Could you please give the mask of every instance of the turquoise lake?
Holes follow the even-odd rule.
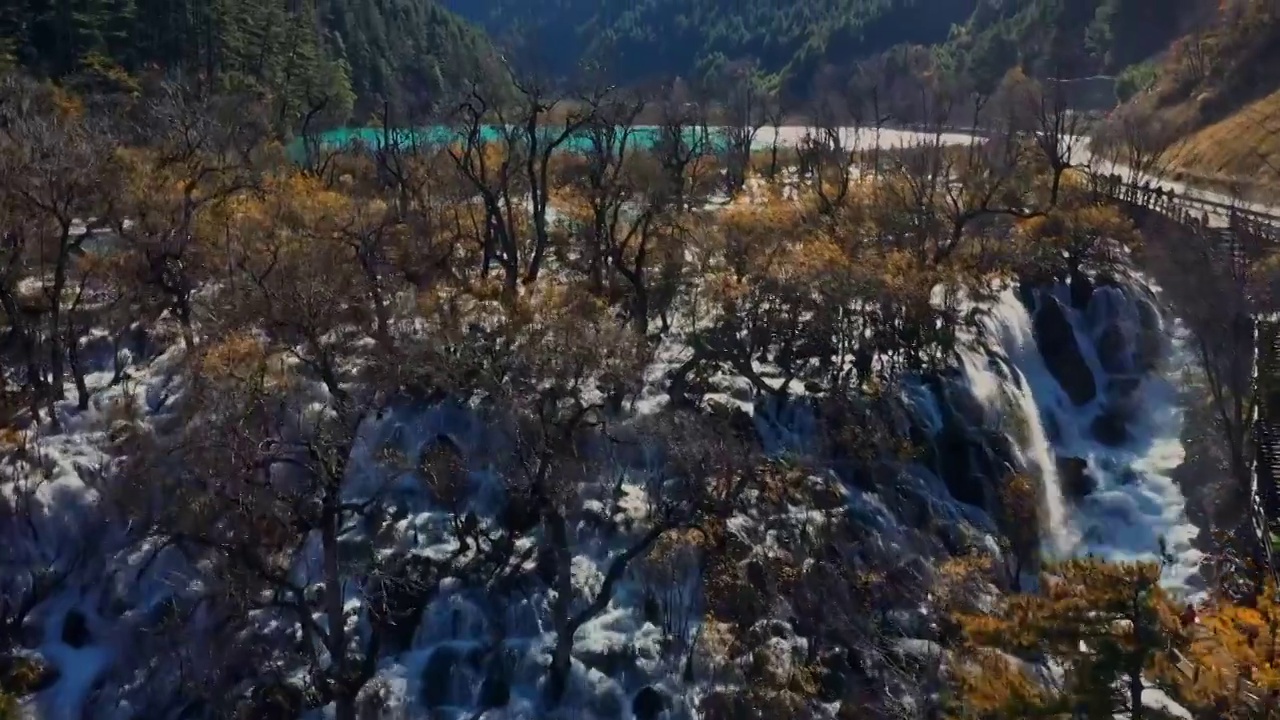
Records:
[[[339,148],[357,145],[379,148],[386,144],[401,147],[437,147],[461,140],[462,136],[457,128],[441,125],[418,128],[393,130],[388,133],[379,128],[343,128],[327,131],[319,135],[319,143],[326,148]],[[649,149],[655,146],[660,138],[660,128],[656,126],[636,126],[628,141],[630,148]],[[586,152],[590,147],[590,140],[585,130],[577,133],[567,139],[560,149],[565,152]],[[716,152],[725,149],[729,143],[725,131],[720,128],[711,128],[709,140]],[[480,136],[486,141],[500,141],[502,137],[502,128],[498,126],[484,126]],[[297,138],[289,146],[289,156],[299,159],[304,155],[303,139]],[[559,132],[557,127],[546,127],[546,136],[551,136]],[[686,139],[692,142],[698,137],[695,131],[686,132]],[[757,140],[756,145],[762,148],[768,145]]]

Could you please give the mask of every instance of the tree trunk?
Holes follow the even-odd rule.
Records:
[[[1143,682],[1141,675],[1141,668],[1136,669],[1131,669],[1128,676],[1129,693],[1131,720],[1142,720],[1145,716],[1145,709],[1142,703]]]
[[[568,535],[564,519],[557,511],[547,512],[545,521],[555,555],[556,571],[556,596],[552,610],[557,637],[548,671],[546,690],[546,701],[548,709],[557,707],[563,699],[572,665],[573,636],[577,629],[572,622],[571,605],[573,599],[571,561],[568,546]]]
[[[324,602],[328,628],[328,650],[332,667],[336,720],[356,720],[354,694],[348,684],[346,661],[345,615],[343,606],[342,587],[338,553],[338,528],[340,521],[339,499],[337,495],[337,488],[331,488],[326,494],[320,527],[325,581]]]
[[[50,336],[50,348],[52,397],[59,400],[65,397],[64,379],[65,375],[65,355],[60,327],[63,293],[65,289],[70,258],[70,227],[68,223],[63,225],[58,258],[55,265],[52,292],[49,297],[50,303],[50,316],[49,320]]]
[[[83,411],[88,409],[90,400],[90,393],[86,383],[83,365],[78,346],[78,339],[74,333],[69,333],[67,344],[70,365],[77,392],[77,409]]]
[[[38,353],[36,343],[22,316],[14,297],[9,292],[0,292],[0,305],[8,316],[12,332],[16,335],[26,369],[26,383],[31,394],[30,402],[33,419],[39,420],[39,406],[46,389],[42,371],[37,360]]]

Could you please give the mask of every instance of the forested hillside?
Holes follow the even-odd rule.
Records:
[[[0,66],[13,63],[37,75],[65,79],[80,88],[133,90],[141,77],[158,71],[209,83],[222,90],[256,90],[268,93],[279,105],[278,118],[287,121],[324,100],[326,117],[335,122],[346,120],[353,112],[361,120],[387,102],[400,114],[426,109],[453,80],[470,75],[489,49],[484,36],[430,0],[318,0],[314,3],[277,0],[17,0],[0,4]]]
[[[519,38],[543,66],[563,74],[584,60],[601,63],[622,80],[678,75],[695,80],[706,80],[729,61],[754,58],[766,72],[786,76],[788,88],[802,95],[817,69],[826,64],[843,66],[901,45],[936,46],[957,68],[976,73],[980,79],[997,79],[1008,69],[1020,63],[1045,76],[1077,77],[1116,72],[1163,49],[1178,31],[1183,8],[1192,2],[1153,3],[1148,0],[808,0],[784,3],[760,0],[444,0],[449,8],[485,26],[499,39]]]

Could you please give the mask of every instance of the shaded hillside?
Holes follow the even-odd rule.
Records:
[[[484,25],[496,37],[506,39],[519,34],[540,62],[556,73],[566,74],[585,60],[600,60],[613,76],[623,81],[675,76],[704,80],[729,61],[745,58],[755,58],[766,72],[789,75],[794,88],[803,87],[823,63],[843,65],[905,43],[932,45],[946,41],[953,24],[963,23],[974,10],[977,0],[802,0],[786,3],[758,0],[444,0],[447,7]]]
[[[453,79],[476,67],[489,47],[483,35],[430,0],[319,0],[315,3],[240,0],[18,0],[0,5],[0,66],[13,63],[38,75],[65,79],[76,85],[98,89],[134,89],[137,76],[149,70],[210,81],[219,88],[251,88],[267,92],[281,104],[280,116],[286,119],[320,98],[327,98],[329,117],[342,122],[353,111],[361,120],[385,101],[402,113],[424,110]]]
[[[977,79],[997,77],[1013,65],[1022,65],[1031,74],[1044,77],[1075,78],[1115,74],[1162,51],[1177,36],[1186,8],[1198,0],[1175,0],[1158,3],[1142,0],[981,0],[967,23],[956,31],[948,44],[949,49],[965,62]]]
[[[785,75],[788,88],[801,95],[823,65],[843,67],[902,45],[935,47],[950,66],[990,85],[1016,64],[1042,76],[1077,77],[1112,73],[1161,51],[1178,32],[1182,7],[1196,0],[1157,4],[1144,0],[807,0],[783,4],[766,0],[499,0],[445,0],[446,6],[486,27],[498,40],[518,40],[543,67],[563,76],[585,61],[600,61],[618,80],[631,81],[658,76],[706,80],[727,63],[741,58],[754,58],[767,73]]]

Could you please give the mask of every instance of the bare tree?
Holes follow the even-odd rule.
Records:
[[[514,298],[519,281],[529,284],[537,280],[550,244],[547,210],[551,192],[551,159],[592,120],[592,108],[613,92],[611,88],[597,88],[586,105],[563,108],[552,86],[540,77],[519,75],[508,67],[506,74],[515,90],[515,100],[500,99],[500,94],[475,83],[459,108],[461,145],[449,149],[458,168],[481,196],[487,215],[486,235],[492,237],[492,253],[504,269],[504,285],[510,300]],[[553,110],[563,110],[562,122],[554,122]],[[488,135],[494,132],[501,138],[496,144]]]
[[[862,114],[863,107],[859,98],[854,96],[856,85],[842,82],[843,78],[830,66],[821,73],[815,82],[815,98],[811,116],[815,131],[805,164],[812,173],[812,189],[818,198],[823,212],[831,213],[843,206],[849,195],[856,171],[859,152]]]
[[[1003,125],[988,139],[973,139],[962,147],[948,144],[941,127],[936,126],[913,146],[899,149],[884,188],[893,201],[888,209],[901,229],[897,241],[907,245],[924,266],[935,266],[948,260],[966,242],[968,230],[979,220],[996,215],[1030,217],[1043,212],[1029,205],[1020,174],[1023,151],[1016,132],[1011,126]],[[983,108],[985,101],[975,100],[974,107]]]
[[[110,219],[115,233],[123,242],[122,250],[130,259],[135,280],[144,292],[138,310],[145,318],[168,311],[178,322],[188,349],[196,344],[193,295],[203,282],[229,270],[224,228],[218,227],[217,210],[232,197],[257,187],[257,174],[251,159],[267,134],[261,118],[237,108],[237,98],[198,98],[182,87],[166,85],[158,98],[147,104],[134,129],[142,148],[126,158],[123,193]]]
[[[1065,81],[1052,79],[1037,84],[1024,76],[1011,81],[1008,77],[1002,91],[1008,94],[1008,101],[1016,105],[1011,111],[1019,126],[1029,132],[1041,159],[1048,167],[1051,179],[1049,202],[1050,207],[1058,205],[1063,174],[1074,167],[1078,159],[1081,139],[1084,134],[1084,116],[1071,108],[1067,99]]]
[[[47,401],[64,398],[67,361],[65,316],[68,285],[72,267],[86,240],[94,236],[86,226],[108,215],[113,182],[108,181],[113,144],[109,130],[101,120],[58,110],[39,88],[22,80],[6,79],[8,84],[0,90],[0,116],[0,176],[6,179],[3,189],[9,211],[26,217],[9,239],[10,253],[26,252],[26,271],[38,284],[44,309],[43,339],[48,359]],[[18,313],[7,310],[12,321]]]
[[[786,118],[786,111],[782,98],[781,89],[774,87],[768,90],[765,95],[763,115],[767,126],[771,129],[770,150],[770,163],[767,175],[769,182],[775,182],[780,171],[779,162],[779,154],[782,128]]]
[[[690,208],[703,181],[715,148],[705,107],[688,90],[686,86],[678,81],[660,91],[665,100],[660,101],[656,143],[652,150],[662,168],[663,178],[654,186],[662,205],[682,212]]]
[[[757,65],[750,61],[739,61],[728,64],[724,71],[724,80],[727,87],[727,100],[724,107],[727,148],[726,182],[730,193],[735,194],[745,186],[747,172],[750,168],[752,152],[757,135],[767,121],[767,91]]]
[[[585,250],[588,280],[595,292],[603,292],[606,271],[613,272],[612,260],[617,246],[628,244],[641,224],[627,218],[626,207],[642,189],[636,185],[636,166],[641,148],[636,134],[638,118],[647,101],[642,95],[627,98],[621,96],[610,98],[588,97],[584,101],[592,107],[593,121],[584,128],[586,143],[583,172],[577,177],[568,179],[571,185],[579,185],[590,215]]]
[[[1115,180],[1109,185],[1116,185],[1122,199],[1132,203],[1141,202],[1136,189],[1144,183],[1148,184],[1164,176],[1173,157],[1173,139],[1170,128],[1157,118],[1142,117],[1135,113],[1121,111],[1093,141],[1091,150],[1097,166],[1093,171],[1110,174]]]

